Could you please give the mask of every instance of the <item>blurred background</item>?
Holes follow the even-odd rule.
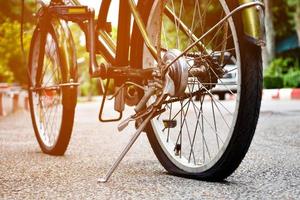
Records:
[[[267,46],[263,49],[264,71],[264,88],[295,88],[300,87],[300,66],[299,62],[300,52],[300,0],[265,0],[266,10],[266,16],[265,21]],[[35,0],[25,0],[25,7],[24,43],[25,53],[25,57],[23,57],[20,45],[21,4],[21,0],[0,0],[0,83],[8,85],[18,85],[25,88],[27,80],[26,71],[26,61],[31,38],[35,22],[34,14],[38,8]],[[88,73],[88,55],[85,49],[85,42],[84,35],[76,25],[71,25],[75,42],[76,42],[80,78],[81,85],[79,95],[86,96],[98,95],[100,93],[96,80],[90,80]],[[108,16],[115,26],[117,18],[112,16],[116,14],[118,5],[118,0],[113,0],[113,7],[111,11],[112,15]],[[97,11],[101,1],[91,0],[81,0],[82,3],[94,7]],[[115,37],[116,29],[113,27],[112,35]]]

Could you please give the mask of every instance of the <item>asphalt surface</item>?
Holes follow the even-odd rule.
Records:
[[[145,134],[140,137],[108,182],[103,185],[96,182],[99,177],[104,175],[134,131],[133,127],[129,127],[122,133],[118,133],[116,129],[117,123],[102,124],[97,121],[99,103],[80,103],[77,108],[75,124],[71,141],[65,156],[59,157],[49,156],[41,153],[34,136],[29,113],[24,111],[19,112],[0,119],[0,199],[300,199],[300,101],[264,101],[256,133],[248,154],[234,174],[222,183],[212,183],[182,178],[168,175],[156,158],[152,151]]]

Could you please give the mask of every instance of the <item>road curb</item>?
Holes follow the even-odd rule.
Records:
[[[17,112],[19,109],[23,109],[27,110],[29,109],[28,100],[28,96],[26,91],[21,89],[21,87],[15,86],[11,86],[5,83],[0,83],[0,116],[5,116],[11,113]]]
[[[266,100],[271,100],[269,99],[276,100],[300,100],[300,88],[285,88],[281,89],[264,89],[263,92],[263,99]]]

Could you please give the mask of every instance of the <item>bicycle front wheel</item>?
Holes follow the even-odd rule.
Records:
[[[213,181],[221,180],[227,177],[239,166],[249,147],[255,130],[259,114],[262,86],[261,49],[248,41],[242,31],[242,23],[238,16],[225,21],[212,31],[208,31],[230,12],[230,8],[238,5],[238,1],[230,1],[231,5],[227,4],[225,0],[193,0],[189,1],[177,0],[169,0],[163,7],[163,16],[159,16],[162,4],[157,0],[147,0],[140,2],[139,7],[143,9],[143,18],[147,26],[148,34],[156,47],[160,47],[161,56],[166,63],[171,62],[177,56],[184,52],[183,58],[189,68],[189,75],[185,92],[186,98],[179,98],[169,97],[162,106],[166,109],[164,113],[154,118],[148,126],[146,131],[153,150],[159,160],[168,172],[178,175]],[[158,64],[141,41],[138,41],[139,36],[134,36],[134,40],[132,45],[134,58],[139,58],[135,64],[144,68],[157,66]],[[231,100],[220,101],[217,97],[218,92],[231,94]],[[201,36],[202,40],[187,51],[185,50]],[[190,73],[194,70],[202,73]]]
[[[30,85],[29,90],[29,95],[30,109],[33,126],[37,140],[42,151],[45,153],[53,155],[63,155],[67,148],[71,136],[74,118],[75,106],[67,106],[63,104],[64,98],[70,98],[66,101],[71,102],[76,101],[76,93],[70,91],[70,89],[62,86],[64,82],[63,78],[67,76],[64,73],[62,65],[62,58],[60,54],[57,40],[53,28],[51,27],[44,33],[40,27],[37,27],[34,32],[31,43],[29,62],[29,81]]]

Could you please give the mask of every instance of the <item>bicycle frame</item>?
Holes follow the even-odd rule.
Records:
[[[156,56],[157,54],[155,47],[151,43],[147,36],[146,29],[140,17],[134,2],[133,0],[125,1],[120,1],[119,8],[118,26],[117,31],[118,29],[117,36],[117,44],[115,45],[107,32],[107,17],[108,11],[112,0],[103,0],[100,8],[97,22],[97,26],[96,30],[103,41],[100,40],[96,41],[96,48],[107,60],[110,63],[114,66],[128,66],[129,62],[128,58],[129,54],[130,35],[131,13],[134,15],[134,19],[138,26],[145,41],[153,56]],[[76,5],[80,5],[77,2]]]
[[[119,17],[117,31],[117,38],[116,45],[109,33],[111,30],[110,25],[107,21],[107,14],[112,0],[103,0],[99,11],[99,15],[95,29],[94,10],[81,5],[77,0],[71,0],[72,6],[66,5],[65,6],[61,0],[52,0],[49,7],[50,12],[62,19],[69,21],[73,21],[80,25],[86,36],[87,40],[87,46],[90,53],[90,73],[92,77],[113,78],[123,76],[136,78],[141,76],[150,78],[151,70],[143,70],[137,69],[135,70],[129,69],[129,57],[130,39],[131,13],[132,13],[145,41],[153,56],[157,55],[155,47],[151,43],[147,36],[146,29],[140,17],[135,4],[133,0],[124,1],[120,1],[119,8]],[[109,65],[105,64],[98,65],[96,59],[96,54],[101,54]],[[84,23],[88,20],[88,24]]]
[[[112,0],[103,0],[100,7],[96,26],[96,30],[94,27],[94,12],[93,10],[81,5],[77,0],[70,0],[74,7],[68,6],[62,7],[63,3],[62,0],[52,0],[50,4],[54,5],[51,8],[59,17],[64,19],[74,21],[79,24],[85,33],[86,34],[88,50],[90,53],[90,73],[92,77],[111,78],[120,77],[121,74],[128,78],[137,78],[142,76],[151,79],[151,70],[145,70],[129,69],[130,63],[129,59],[130,37],[131,14],[132,14],[146,45],[153,57],[157,59],[157,50],[151,42],[147,34],[146,28],[140,16],[136,6],[134,0],[120,1],[119,6],[119,11],[117,33],[117,38],[116,45],[109,34],[111,25],[107,21],[108,11]],[[253,10],[249,9],[244,11],[243,20],[245,21],[249,21],[244,28],[245,29],[245,33],[255,39],[257,43],[261,42],[262,34],[258,25],[260,23],[256,13]],[[263,6],[258,2],[255,3],[250,0],[240,0],[241,7],[238,11],[255,6]],[[101,64],[99,67],[96,60],[96,54],[101,54],[109,64]],[[89,24],[87,30],[83,22],[84,20],[88,20]],[[183,24],[181,27],[186,34],[190,34]],[[201,42],[195,38],[195,44]],[[167,15],[172,16],[172,13],[166,13]],[[248,2],[252,5],[245,6]],[[61,9],[65,9],[62,12]]]
[[[119,9],[117,36],[116,45],[110,35],[111,29],[107,21],[108,11],[112,0],[103,0],[99,12],[99,16],[95,25],[95,18],[94,10],[82,5],[76,0],[70,0],[72,5],[65,5],[62,0],[51,0],[50,6],[45,6],[40,15],[42,27],[46,28],[49,22],[52,26],[55,22],[58,29],[58,50],[65,52],[62,56],[69,68],[61,70],[68,75],[72,70],[72,64],[76,65],[76,60],[74,63],[74,49],[71,48],[73,43],[70,31],[65,21],[72,21],[78,24],[85,33],[87,42],[87,49],[90,54],[90,63],[89,68],[91,77],[104,78],[122,78],[115,81],[117,86],[120,90],[112,97],[115,97],[115,110],[120,113],[120,117],[116,119],[102,120],[101,115],[108,86],[105,89],[99,116],[100,121],[117,121],[121,119],[125,103],[123,92],[127,80],[134,80],[130,84],[135,86],[139,83],[142,85],[148,85],[147,80],[152,80],[153,73],[155,69],[147,68],[149,69],[135,68],[131,67],[129,58],[131,34],[130,32],[131,20],[131,13],[134,18],[134,22],[137,26],[144,42],[152,56],[159,60],[156,48],[151,42],[148,36],[146,28],[135,4],[134,0],[120,0]],[[144,91],[144,97],[139,98],[135,108],[136,114],[132,115],[119,125],[119,131],[125,128],[130,121],[140,121],[136,131],[132,138],[108,172],[101,182],[106,182],[133,144],[150,121],[154,117],[165,111],[161,106],[174,89],[174,85],[168,84],[168,80],[162,72],[160,75],[164,85],[159,85],[162,93],[152,105],[147,107],[146,104],[150,97],[154,95],[158,87],[153,84],[148,88],[145,89],[139,85]],[[205,49],[205,46],[200,42],[204,37],[235,14],[251,7],[252,11],[245,12],[243,20],[249,20],[249,23],[245,23],[244,34],[254,39],[254,43],[259,45],[263,35],[260,31],[260,19],[253,10],[255,6],[262,8],[263,4],[260,2],[249,0],[239,0],[240,5],[229,12],[205,33],[198,38],[193,35],[191,44],[175,58],[161,67],[161,71],[166,70],[189,50],[196,46],[200,49]],[[180,29],[187,35],[191,35],[190,31],[181,20],[177,18],[173,13],[165,9],[165,13],[173,22],[177,22]],[[63,86],[69,89],[72,88],[76,93],[77,79],[72,80],[72,74],[69,79],[64,80]],[[96,60],[96,53],[102,54],[108,64],[98,64]],[[251,22],[249,18],[256,16]],[[142,80],[143,82],[135,82],[137,80]],[[45,18],[42,17],[45,11]],[[188,78],[188,72],[185,80]],[[182,99],[178,97],[177,101]],[[65,97],[66,101],[69,98]],[[71,58],[69,51],[71,51]],[[66,46],[69,48],[62,47]]]

